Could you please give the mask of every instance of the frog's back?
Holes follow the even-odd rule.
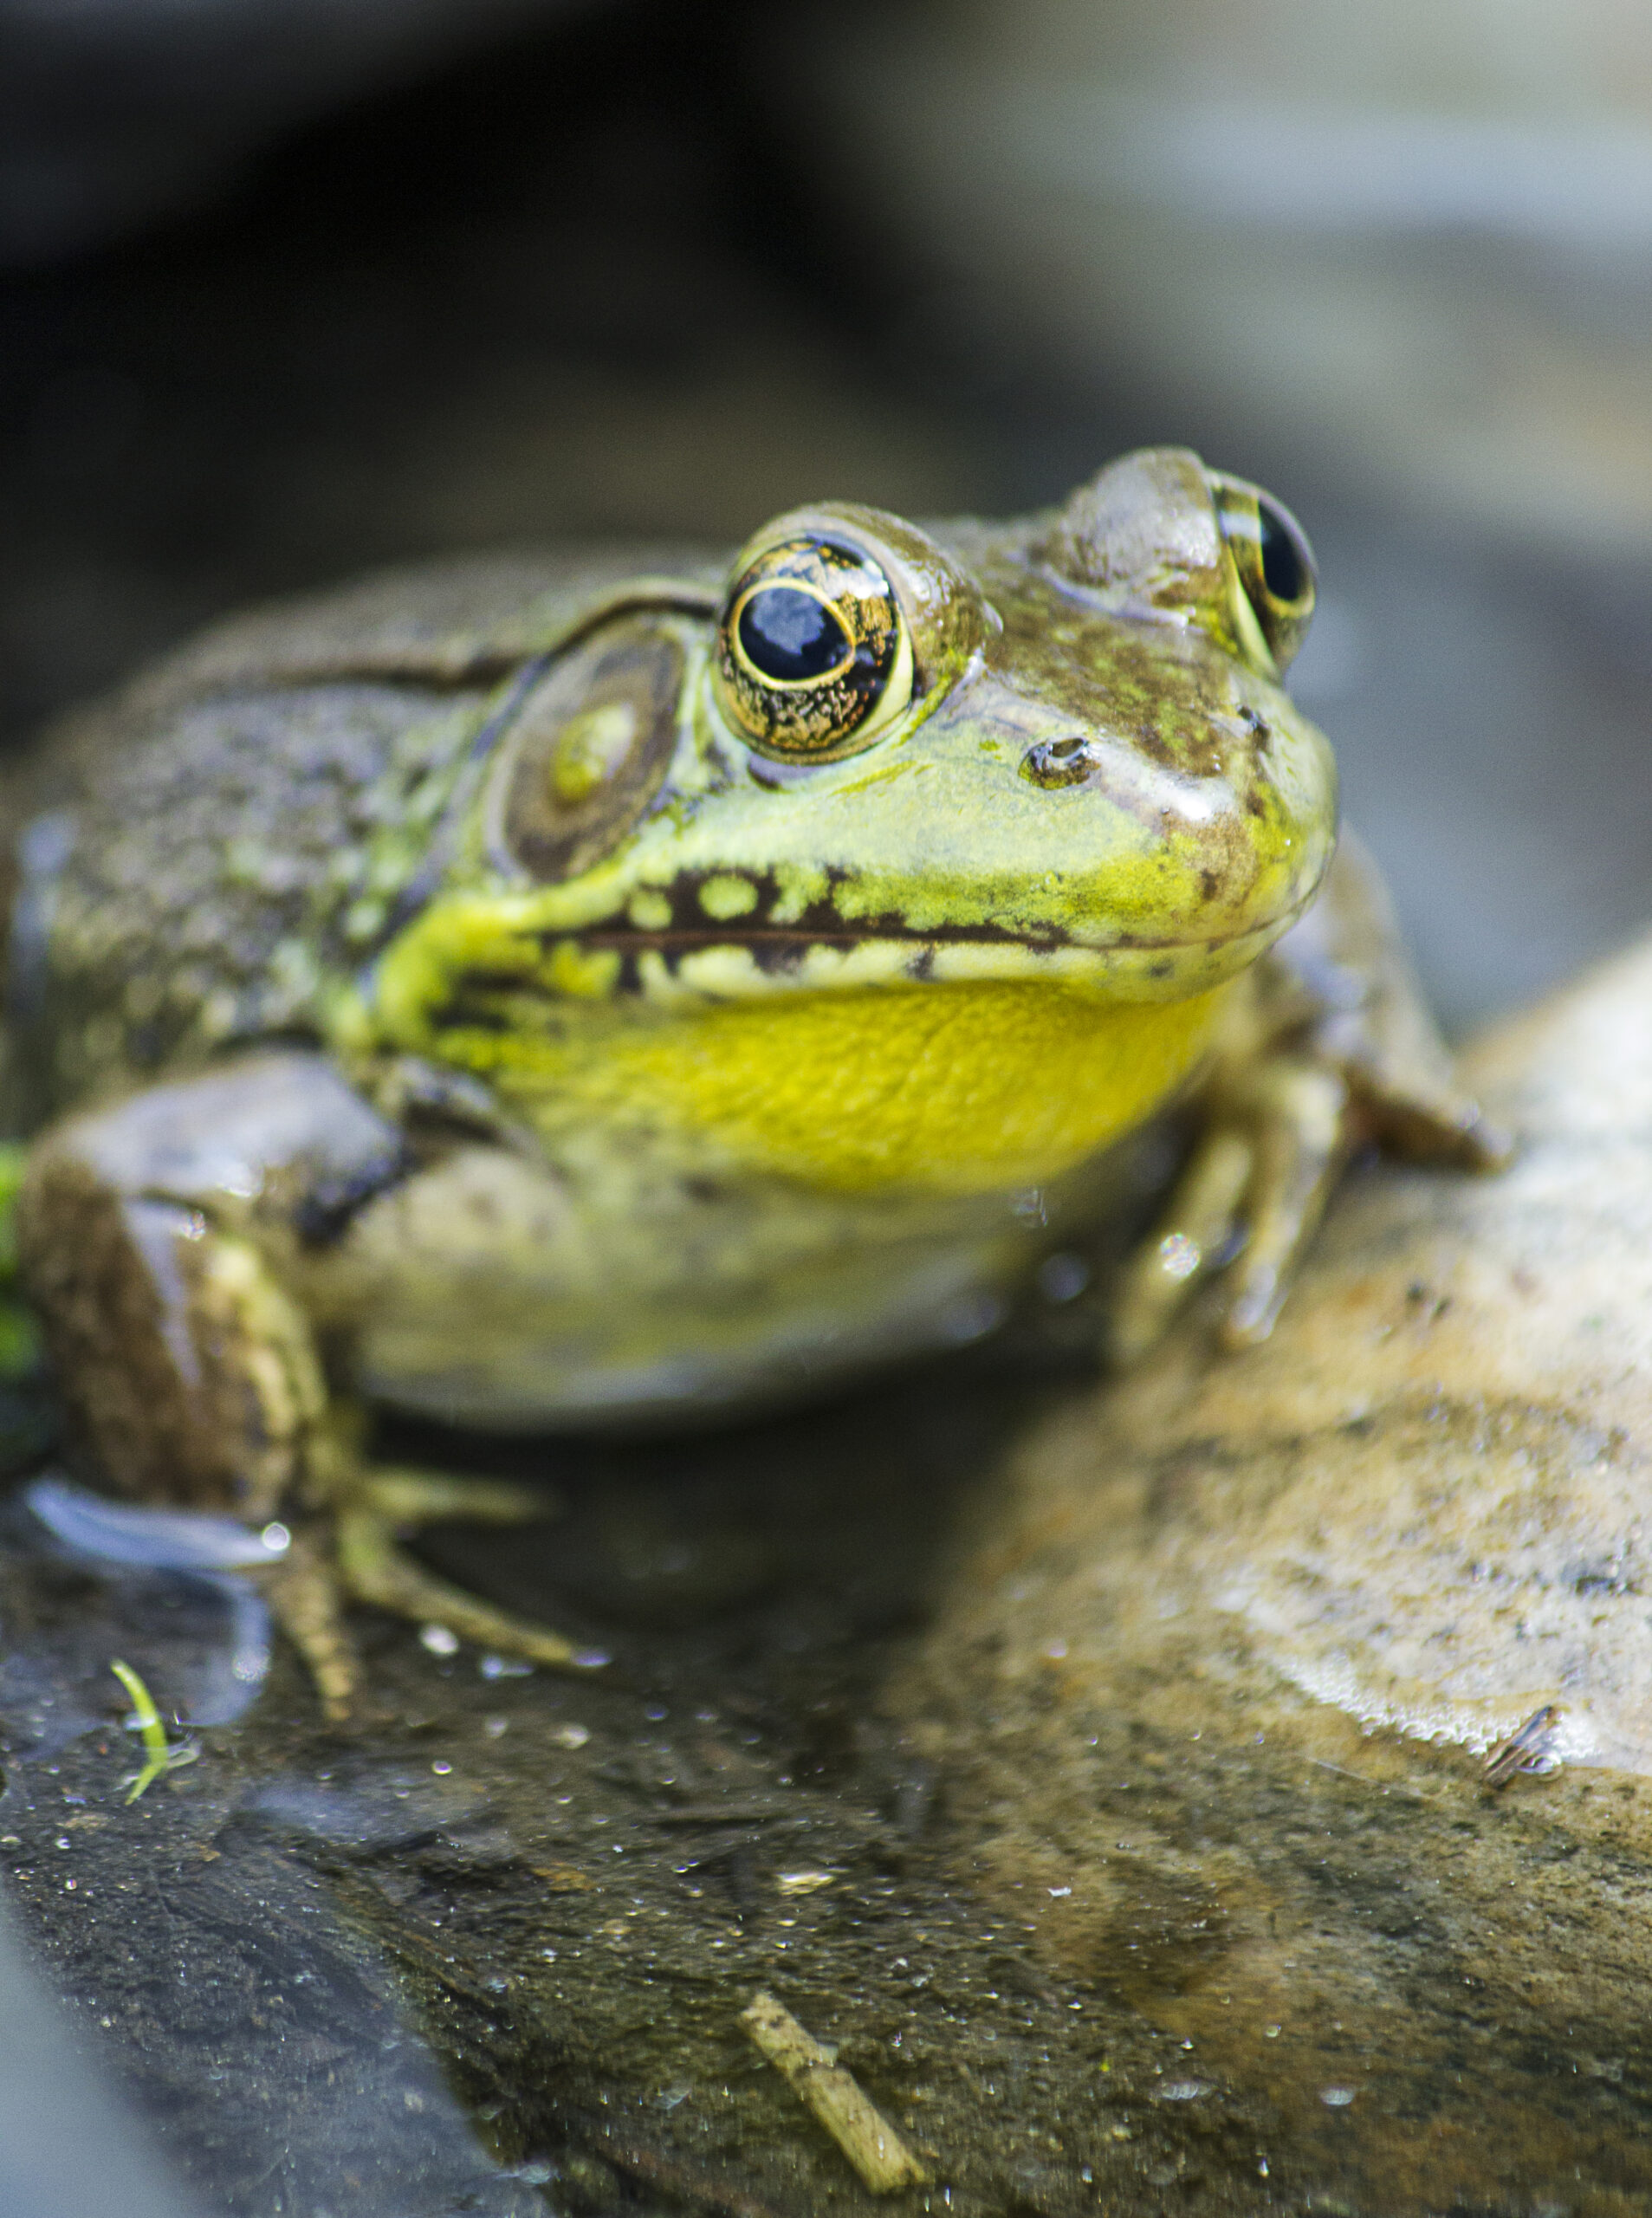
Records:
[[[633,549],[610,554],[480,556],[384,574],[323,596],[269,606],[211,628],[106,703],[73,717],[49,736],[4,797],[6,845],[6,1127],[23,1130],[77,1100],[260,1038],[314,1036],[324,984],[361,962],[424,852],[476,735],[511,672],[638,564]]]

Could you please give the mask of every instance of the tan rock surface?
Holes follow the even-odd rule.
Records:
[[[913,1740],[941,1761],[979,1884],[1020,1913],[1038,1957],[1185,2039],[1189,2080],[1157,2092],[1189,2105],[1227,2090],[1270,2107],[1279,2126],[1268,2178],[1365,2184],[1349,2208],[1410,2211],[1515,2195],[1506,2208],[1637,2208],[1652,2188],[1652,2055],[1644,2033],[1652,1934],[1652,941],[1486,1041],[1469,1061],[1471,1081],[1521,1140],[1514,1168],[1484,1182],[1380,1164],[1351,1178],[1272,1342],[1246,1358],[1212,1360],[1197,1318],[1141,1373],[1059,1414],[1022,1446],[1005,1495],[984,1502],[938,1622],[891,1699]],[[1551,1773],[1487,1786],[1483,1752],[1548,1704]]]

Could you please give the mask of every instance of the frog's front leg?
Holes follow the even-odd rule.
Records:
[[[1235,1006],[1201,1098],[1205,1127],[1161,1217],[1126,1267],[1113,1311],[1111,1343],[1117,1359],[1129,1363],[1153,1344],[1202,1275],[1227,1264],[1234,1284],[1221,1334],[1229,1348],[1251,1345],[1270,1333],[1297,1264],[1351,1152],[1373,1138],[1411,1156],[1484,1171],[1506,1161],[1509,1145],[1454,1083],[1450,1057],[1421,996],[1379,874],[1362,846],[1346,834],[1317,902],[1259,968]]]
[[[323,1055],[297,1051],[257,1054],[63,1122],[36,1144],[17,1201],[16,1229],[23,1281],[38,1312],[78,1447],[104,1482],[139,1501],[230,1511],[258,1524],[280,1517],[294,1535],[286,1560],[266,1575],[276,1614],[305,1657],[330,1715],[348,1710],[358,1674],[339,1611],[340,1592],[553,1665],[579,1662],[571,1644],[548,1630],[523,1624],[434,1579],[396,1547],[397,1530],[438,1516],[517,1518],[543,1514],[543,1504],[525,1490],[373,1466],[358,1453],[347,1413],[331,1400],[312,1323],[295,1294],[306,1246],[404,1174],[407,1157],[400,1132],[362,1099]]]

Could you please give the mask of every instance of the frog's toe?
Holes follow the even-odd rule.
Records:
[[[1496,1171],[1506,1166],[1514,1151],[1512,1138],[1485,1115],[1478,1102],[1446,1079],[1435,1083],[1419,1083],[1415,1071],[1397,1074],[1355,1064],[1349,1070],[1351,1083],[1364,1119],[1375,1136],[1409,1156],[1425,1161],[1444,1162],[1468,1171]]]
[[[554,1631],[496,1608],[425,1570],[398,1547],[392,1520],[368,1502],[343,1508],[337,1517],[336,1549],[340,1579],[351,1598],[422,1624],[433,1624],[478,1645],[554,1668],[578,1670],[599,1669],[609,1659],[599,1652],[581,1648]]]
[[[297,1650],[312,1678],[326,1716],[339,1723],[352,1715],[359,1690],[360,1670],[343,1620],[341,1581],[332,1563],[303,1534],[294,1534],[284,1561],[257,1576],[275,1620]]]
[[[1110,1352],[1117,1364],[1130,1365],[1155,1345],[1199,1281],[1215,1269],[1228,1268],[1233,1289],[1220,1338],[1229,1350],[1253,1345],[1270,1333],[1301,1252],[1312,1235],[1351,1144],[1348,1089],[1339,1074],[1312,1060],[1277,1057],[1260,1063],[1241,1086],[1230,1089],[1150,1233],[1126,1265],[1112,1313]]]
[[[1200,1281],[1228,1251],[1234,1237],[1241,1204],[1253,1177],[1254,1149],[1251,1135],[1236,1126],[1217,1124],[1204,1132],[1153,1229],[1124,1263],[1108,1321],[1108,1354],[1115,1364],[1125,1367],[1139,1359],[1158,1341]]]
[[[502,1524],[535,1521],[559,1514],[562,1505],[546,1489],[411,1467],[376,1464],[370,1467],[355,1483],[362,1500],[394,1526],[412,1526],[449,1519]]]
[[[1303,1249],[1317,1226],[1350,1146],[1347,1086],[1338,1073],[1314,1063],[1279,1058],[1259,1071],[1254,1080],[1255,1158],[1245,1208],[1247,1241],[1234,1267],[1234,1293],[1221,1330],[1221,1342],[1231,1350],[1254,1345],[1270,1334]]]

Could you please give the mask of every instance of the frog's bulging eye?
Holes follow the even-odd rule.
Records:
[[[1313,613],[1316,594],[1316,570],[1307,539],[1288,510],[1252,484],[1235,479],[1217,477],[1214,481],[1219,525],[1235,573],[1238,592],[1234,614],[1242,644],[1251,645],[1253,626],[1274,671],[1282,672],[1299,649]]]
[[[714,681],[720,704],[736,730],[760,753],[783,760],[827,762],[857,752],[879,736],[910,703],[913,688],[913,658],[907,628],[889,580],[871,556],[850,545],[812,536],[791,539],[766,550],[735,580],[720,626]]]

